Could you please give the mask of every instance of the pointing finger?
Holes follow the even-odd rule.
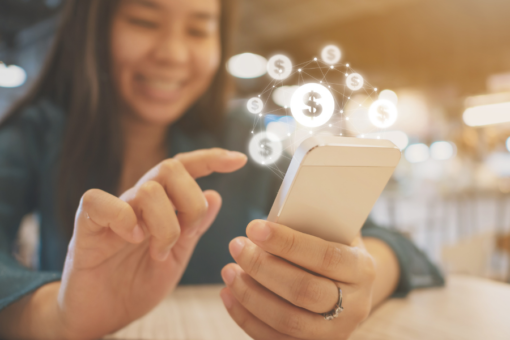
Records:
[[[213,172],[226,173],[232,172],[239,169],[244,166],[247,160],[247,156],[239,152],[231,151],[219,148],[211,148],[213,149],[200,150],[176,155],[175,158],[179,160],[182,163],[193,178],[197,178],[207,176]]]

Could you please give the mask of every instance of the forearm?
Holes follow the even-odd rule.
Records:
[[[398,284],[400,275],[400,269],[398,260],[393,251],[386,243],[376,238],[366,237],[363,241],[367,250],[375,260],[376,266],[376,277],[374,287],[372,305],[374,307],[389,297],[395,290]]]
[[[61,339],[62,337],[58,310],[57,299],[60,282],[52,282],[41,287],[32,293],[3,309],[0,313],[0,339]]]

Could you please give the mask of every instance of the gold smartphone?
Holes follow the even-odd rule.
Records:
[[[365,139],[331,136],[317,136],[306,139],[296,150],[268,217],[268,221],[279,223],[301,232],[316,236],[328,241],[350,244],[359,232],[378,198],[392,175],[401,157],[401,150],[388,140]]]

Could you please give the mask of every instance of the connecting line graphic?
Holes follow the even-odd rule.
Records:
[[[367,132],[379,134],[396,119],[396,111],[387,100],[380,100],[378,89],[373,86],[360,75],[348,64],[336,63],[332,64],[318,58],[295,65],[291,65],[287,57],[279,55],[270,59],[274,64],[268,64],[268,72],[273,78],[256,97],[262,100],[264,108],[268,107],[269,101],[274,95],[274,91],[285,86],[293,91],[292,99],[280,107],[255,113],[251,132],[253,136],[250,145],[250,156],[257,162],[268,168],[281,179],[286,173],[277,166],[277,159],[282,158],[290,160],[293,154],[302,141],[311,136],[323,134],[345,136],[356,136]],[[272,131],[268,128],[275,122],[278,127],[283,129]],[[322,57],[334,56],[333,51],[323,52]],[[294,79],[297,74],[297,84],[286,81],[287,78]],[[268,122],[265,116],[272,115]],[[289,73],[289,65],[293,71]],[[336,55],[337,61],[341,57]],[[320,72],[320,76],[313,75]]]

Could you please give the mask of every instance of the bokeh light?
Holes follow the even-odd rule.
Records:
[[[273,91],[272,98],[275,103],[276,104],[282,107],[289,107],[290,105],[290,101],[294,92],[300,87],[298,86],[282,86],[277,88]]]
[[[510,122],[510,101],[505,103],[501,103],[488,105],[485,105],[469,108],[463,113],[463,121],[469,126],[481,126],[504,123]]]
[[[405,150],[405,157],[408,162],[413,163],[418,163],[423,162],[429,159],[430,155],[429,148],[428,146],[422,143],[417,143],[419,144],[413,144],[408,146]]]
[[[398,105],[398,96],[394,91],[390,90],[384,90],[382,91],[381,91],[378,98],[380,99],[384,99],[390,101],[396,106]]]
[[[229,73],[238,78],[243,78],[247,79],[260,77],[266,73],[266,66],[267,62],[266,58],[256,54],[250,53],[243,53],[231,57],[227,64],[227,69]]]
[[[445,141],[437,141],[439,142],[434,142],[430,147],[430,154],[433,159],[438,160],[447,160],[453,158],[456,154],[456,147],[454,143]]]
[[[18,66],[14,65],[10,65],[8,66],[1,62],[0,63],[0,87],[11,88],[22,86],[25,82],[27,78],[27,75],[24,69]]]

